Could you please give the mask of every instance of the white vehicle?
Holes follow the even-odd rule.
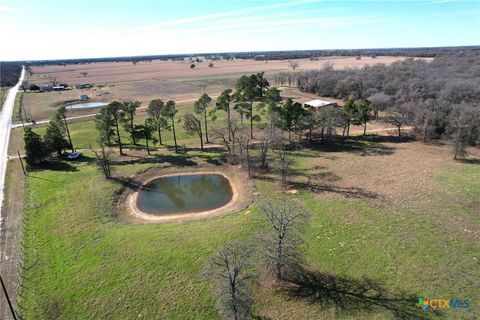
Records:
[[[79,152],[75,152],[70,154],[67,156],[67,159],[72,160],[74,160],[80,157],[81,155],[81,153]]]

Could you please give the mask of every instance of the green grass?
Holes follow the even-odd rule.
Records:
[[[25,319],[48,319],[57,316],[61,319],[128,319],[137,318],[154,319],[215,319],[215,311],[211,284],[198,276],[211,253],[225,242],[234,239],[250,239],[263,230],[264,225],[254,207],[246,211],[216,219],[182,223],[132,225],[120,223],[110,217],[110,199],[120,185],[104,180],[92,163],[72,163],[69,171],[48,170],[33,172],[26,182],[25,227],[25,268],[22,294]],[[467,310],[442,312],[441,318],[475,319],[480,317],[478,280],[480,276],[479,259],[480,245],[471,238],[444,232],[432,212],[440,205],[472,219],[478,216],[478,208],[471,205],[479,199],[480,166],[465,165],[459,168],[446,166],[432,181],[437,187],[431,196],[436,199],[441,195],[445,201],[417,210],[373,207],[363,200],[320,200],[307,190],[297,194],[312,214],[304,234],[306,258],[309,268],[319,270],[354,279],[366,278],[380,282],[392,295],[401,291],[420,297],[445,299],[458,298],[471,300],[471,308]],[[390,319],[393,314],[383,309],[371,311],[359,310],[353,314],[335,312],[333,308],[287,299],[280,291],[260,286],[255,291],[256,311],[281,319],[337,318],[350,319]],[[300,153],[295,169],[301,171],[309,167],[309,156],[322,154],[318,151]],[[121,165],[116,172],[126,176],[151,165]],[[256,185],[261,194],[272,189],[271,182],[258,180]],[[201,152],[192,152],[187,155],[201,163]],[[454,199],[462,195],[461,207]],[[215,158],[217,154],[209,152],[208,157]]]
[[[72,164],[77,171],[64,172],[50,171],[35,172],[28,178],[25,238],[27,245],[25,252],[25,275],[22,305],[26,308],[25,318],[30,319],[44,319],[60,315],[62,319],[80,319],[87,318],[106,319],[157,318],[184,319],[188,318],[209,319],[215,316],[210,284],[198,276],[204,264],[214,250],[228,240],[248,237],[260,228],[257,215],[241,213],[210,221],[168,224],[130,225],[121,224],[109,217],[110,207],[110,198],[119,185],[104,181],[92,164]],[[143,167],[136,165],[121,168],[124,174],[131,173]]]

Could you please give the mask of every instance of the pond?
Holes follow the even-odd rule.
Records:
[[[86,102],[84,103],[80,103],[74,104],[67,106],[67,109],[74,109],[72,110],[81,109],[87,109],[101,107],[108,105],[110,103],[102,102]]]
[[[137,205],[138,209],[146,213],[156,215],[163,215],[198,212],[211,210],[221,207],[230,202],[232,198],[233,194],[232,188],[229,180],[221,174],[189,174],[187,175],[179,175],[160,177],[149,182],[138,192]]]

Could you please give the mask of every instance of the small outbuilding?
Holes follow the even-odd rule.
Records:
[[[81,95],[80,96],[80,100],[85,101],[89,99],[88,95],[83,94]]]
[[[315,100],[309,101],[304,103],[304,108],[308,109],[312,108],[316,111],[321,110],[327,110],[336,109],[338,108],[338,104],[334,102],[317,99]]]
[[[83,84],[75,84],[75,88],[78,89],[86,89],[91,88],[91,84],[85,83],[81,83]]]

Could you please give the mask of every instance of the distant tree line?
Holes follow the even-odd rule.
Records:
[[[21,64],[16,63],[12,63],[0,62],[0,86],[3,87],[8,87],[15,86],[18,81],[19,80],[22,68]]]
[[[389,48],[367,49],[342,49],[320,50],[273,51],[231,52],[209,53],[203,53],[200,55],[210,60],[227,59],[241,59],[270,60],[285,60],[305,58],[316,58],[330,56],[369,56],[373,57],[378,56],[399,56],[422,57],[433,57],[454,52],[465,52],[480,51],[480,46],[460,46],[456,47],[435,47],[413,48]],[[166,60],[182,61],[186,58],[191,58],[193,54],[173,54],[171,55],[153,55],[143,56],[115,57],[72,59],[50,60],[26,61],[16,61],[16,63],[22,64],[26,64],[34,66],[53,65],[82,64],[105,62],[129,62],[136,63],[140,61],[150,62],[154,60]]]

